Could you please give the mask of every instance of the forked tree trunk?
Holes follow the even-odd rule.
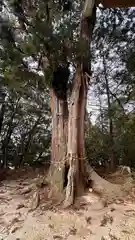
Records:
[[[75,196],[79,195],[84,189],[85,181],[84,156],[84,123],[86,100],[87,88],[86,81],[78,68],[73,84],[73,89],[71,94],[69,106],[67,106],[67,101],[63,101],[58,99],[52,88],[51,91],[51,98],[52,120],[52,159],[51,166],[49,174],[52,185],[57,193],[63,193],[63,190],[66,189],[65,206],[70,205],[74,203]]]
[[[114,187],[109,183],[103,179],[89,166],[85,165],[84,139],[84,124],[86,100],[87,90],[87,80],[78,68],[73,84],[73,88],[68,107],[66,101],[62,101],[57,98],[52,88],[51,91],[51,97],[52,119],[52,158],[51,167],[49,173],[50,181],[54,190],[58,197],[61,197],[61,194],[65,193],[65,199],[64,203],[66,207],[73,204],[76,196],[80,195],[84,189],[87,184],[88,180],[92,181],[94,191],[98,192],[100,195],[106,189],[111,189]]]
[[[112,191],[113,186],[93,171],[93,169],[85,164],[84,139],[85,109],[86,105],[87,87],[87,80],[86,76],[85,71],[89,70],[90,64],[90,56],[89,51],[93,28],[96,17],[96,10],[94,6],[92,16],[88,18],[83,18],[81,24],[81,29],[80,38],[85,46],[86,50],[83,54],[80,62],[80,66],[85,62],[85,69],[78,68],[74,79],[72,87],[72,91],[69,104],[65,101],[58,99],[53,89],[51,89],[51,98],[52,120],[52,158],[51,167],[49,173],[50,181],[52,184],[52,186],[59,194],[65,192],[65,206],[69,206],[73,204],[76,196],[80,195],[80,194],[84,189],[85,185],[89,177],[93,184],[93,189],[99,193],[101,193],[106,187]]]
[[[75,77],[73,82],[69,105],[67,107],[67,101],[63,101],[58,99],[53,89],[51,89],[51,98],[52,120],[52,159],[50,173],[50,179],[55,190],[61,194],[65,188],[65,205],[68,206],[74,203],[75,197],[79,195],[84,190],[85,184],[87,180],[85,173],[85,164],[84,157],[85,159],[84,146],[84,123],[86,102],[87,88],[87,78],[85,75],[85,71],[89,72],[90,68],[90,45],[92,34],[93,29],[95,21],[95,16],[96,10],[94,7],[92,16],[89,18],[82,18],[81,24],[80,41],[81,39],[80,46],[83,44],[85,47],[86,52],[83,52],[79,65],[84,67],[79,67],[77,68]]]

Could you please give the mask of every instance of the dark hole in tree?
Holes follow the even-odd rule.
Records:
[[[65,164],[64,175],[64,181],[63,188],[66,188],[68,182],[68,178],[69,166],[68,164]]]
[[[68,62],[66,66],[58,66],[56,70],[56,71],[53,72],[52,87],[53,88],[58,99],[65,100],[66,100],[67,96],[68,83],[70,72],[69,68],[69,64]]]
[[[93,180],[89,179],[88,179],[86,184],[86,188],[92,188],[93,186],[93,182],[94,184]]]

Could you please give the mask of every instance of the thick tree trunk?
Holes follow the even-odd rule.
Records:
[[[66,194],[65,205],[70,205],[74,203],[75,196],[78,196],[84,189],[85,183],[84,179],[85,179],[84,158],[84,120],[85,114],[86,98],[87,88],[86,84],[85,79],[79,70],[77,70],[76,75],[74,80],[74,84],[72,94],[70,100],[69,111],[68,132],[68,138],[67,157],[69,165],[68,180],[68,182],[66,190]]]
[[[67,146],[67,139],[68,131],[67,133],[68,114],[68,110],[67,101],[61,100],[58,99],[53,89],[50,90],[51,96],[51,101],[52,121],[52,144],[51,161],[51,165],[49,175],[49,180],[53,186],[54,186],[56,191],[60,193],[63,191],[64,187],[65,174],[67,166],[66,164]]]
[[[104,189],[109,189],[113,185],[100,177],[90,166],[85,164],[84,139],[84,127],[85,109],[86,103],[87,87],[86,80],[79,69],[78,69],[74,80],[72,93],[70,98],[70,102],[68,107],[69,111],[67,109],[67,102],[62,101],[56,98],[54,91],[51,88],[52,126],[52,158],[51,167],[49,173],[49,180],[58,197],[61,197],[61,194],[65,194],[65,198],[64,205],[67,207],[74,204],[75,198],[81,194],[84,190],[87,185],[89,179],[91,180],[93,189],[98,193],[101,194],[106,190]]]
[[[84,156],[84,123],[86,100],[87,88],[85,79],[81,73],[81,72],[78,68],[73,84],[73,88],[70,100],[69,106],[67,105],[67,101],[59,100],[55,94],[52,88],[51,91],[51,98],[52,120],[52,148],[51,165],[49,173],[49,180],[57,193],[63,193],[64,188],[66,193],[65,200],[65,206],[70,205],[74,203],[75,196],[79,195],[84,189],[85,182]]]

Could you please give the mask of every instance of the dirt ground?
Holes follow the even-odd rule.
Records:
[[[45,189],[42,189],[42,200],[39,206],[34,210],[32,205],[36,203],[37,200],[36,195],[36,191],[33,184],[37,179],[36,173],[34,177],[26,174],[25,177],[20,175],[15,178],[5,180],[0,183],[0,240],[38,240],[52,240],[54,239],[59,240],[66,239],[70,240],[74,239],[101,240],[116,240],[120,239],[125,240],[135,240],[135,201],[127,196],[124,200],[117,199],[110,204],[105,204],[105,201],[95,194],[90,191],[84,196],[79,199],[78,200],[74,208],[70,209],[62,209],[61,207],[57,208],[48,209],[44,199],[45,193]]]

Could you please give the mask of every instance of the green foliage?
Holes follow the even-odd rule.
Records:
[[[107,162],[109,158],[108,148],[107,141],[108,135],[103,134],[99,128],[95,126],[92,126],[89,130],[86,135],[85,146],[86,144],[86,155],[88,160],[91,164],[96,166],[105,165],[105,162]]]
[[[135,66],[134,68],[135,64],[135,52],[131,51],[133,52],[129,53],[128,59],[127,62],[127,67],[128,71],[135,75]]]
[[[80,0],[76,5],[76,9],[73,7],[70,12],[63,12],[63,11],[58,1],[21,1],[12,1],[5,1],[5,3],[2,7],[2,13],[0,19],[0,70],[1,80],[0,84],[5,94],[1,99],[0,118],[0,163],[1,167],[11,165],[18,167],[19,166],[25,164],[33,165],[48,160],[50,155],[51,129],[51,121],[49,103],[50,105],[50,98],[48,88],[51,84],[52,78],[52,74],[57,64],[66,62],[67,60],[75,64],[76,57],[79,49],[76,49],[79,39],[78,37],[80,17]]]
[[[111,155],[113,155],[115,159],[115,164],[122,164],[134,167],[135,165],[134,155],[135,143],[134,115],[135,97],[135,75],[134,52],[135,42],[134,17],[134,11],[131,9],[107,9],[104,11],[99,11],[97,22],[95,29],[94,36],[95,39],[92,44],[93,62],[94,77],[93,80],[92,85],[95,91],[98,114],[94,126],[89,129],[89,134],[87,134],[86,143],[86,151],[88,159],[94,164],[102,164],[103,166],[110,162]],[[108,99],[109,98],[110,105],[109,106]],[[109,90],[107,93],[107,86]]]

